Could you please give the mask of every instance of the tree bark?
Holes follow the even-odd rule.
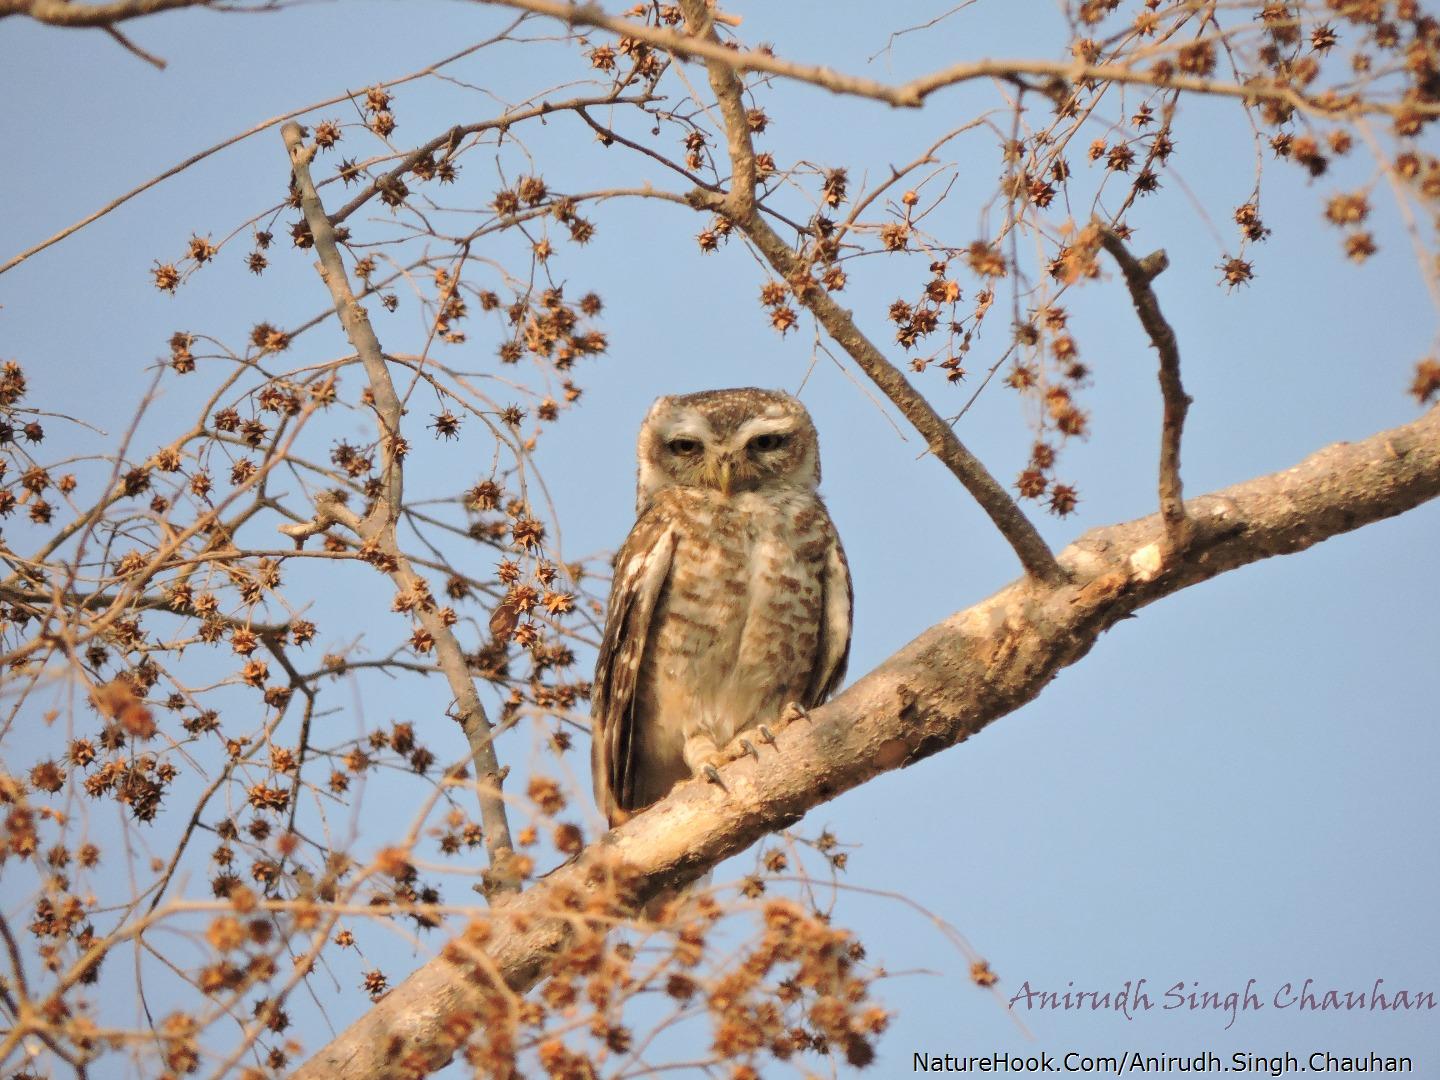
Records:
[[[589,846],[579,857],[490,914],[486,937],[461,935],[296,1072],[297,1079],[343,1076],[356,1080],[438,1069],[449,1060],[467,1029],[463,1019],[481,1010],[484,986],[500,979],[514,992],[523,992],[544,976],[580,921],[577,912],[620,871],[634,878],[633,903],[694,877],[768,833],[796,822],[809,810],[881,773],[907,765],[960,742],[1037,696],[1060,670],[1085,656],[1104,630],[1144,605],[1233,569],[1276,555],[1298,552],[1329,538],[1402,513],[1440,495],[1440,411],[1438,406],[1417,420],[1361,441],[1331,445],[1289,469],[1190,500],[1184,506],[1195,533],[1184,553],[1173,553],[1161,515],[1092,530],[1059,555],[1072,580],[1051,586],[1026,577],[930,628],[826,706],[779,732],[776,745],[724,767],[725,791],[709,783],[683,782],[667,798]]]

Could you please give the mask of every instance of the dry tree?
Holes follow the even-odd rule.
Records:
[[[697,1064],[740,1079],[775,1063],[868,1065],[889,1020],[863,947],[819,898],[848,858],[836,836],[788,830],[807,810],[877,775],[943,750],[1029,701],[1121,618],[1188,585],[1410,509],[1440,493],[1440,419],[1435,412],[1368,439],[1321,450],[1292,469],[1187,500],[1180,454],[1188,405],[1178,340],[1156,292],[1166,253],[1136,244],[1136,218],[1177,187],[1190,103],[1214,101],[1250,130],[1258,164],[1214,270],[1217,288],[1250,289],[1268,235],[1263,198],[1274,169],[1322,180],[1312,196],[1341,258],[1363,263],[1377,252],[1376,203],[1395,206],[1435,290],[1440,162],[1424,143],[1440,110],[1440,22],[1414,0],[1313,3],[1068,2],[1065,57],[968,60],[898,83],[805,63],[746,35],[745,21],[702,0],[640,4],[620,14],[554,0],[491,0],[511,21],[491,37],[413,73],[271,119],[188,160],[0,266],[14,275],[132,197],[243,140],[266,141],[273,203],[242,222],[201,222],[151,265],[153,288],[182,296],[222,264],[268,279],[284,264],[308,275],[307,317],[256,321],[238,344],[195,327],[171,333],[137,413],[98,450],[63,402],[38,400],[22,356],[0,369],[0,626],[5,898],[2,1066],[18,1075],[80,1075],[125,1057],[135,1075],[421,1076],[460,1056],[478,1075],[643,1076],[667,1029],[684,1027]],[[729,271],[753,279],[758,313],[780,338],[804,332],[891,405],[1013,548],[1019,579],[925,633],[824,708],[778,732],[776,754],[733,762],[725,790],[691,784],[603,838],[578,786],[606,557],[568,558],[535,457],[605,363],[608,295],[644,282],[572,280],[564,265],[615,216],[665,207],[655,230],[689,219],[697,258],[743,247]],[[1090,531],[1056,553],[1032,518],[1073,514],[1083,495],[1065,453],[1091,431],[1092,354],[1073,312],[1095,290],[1121,288],[1155,351],[1162,399],[1154,516]],[[768,111],[793,89],[935,119],[907,164],[805,160]],[[285,5],[9,0],[0,12],[58,26],[97,26],[150,62],[121,26],[172,7],[268,10]],[[1022,458],[983,464],[956,432],[979,395],[1015,395],[1028,424]],[[659,924],[637,917],[646,900],[760,841],[754,872],[732,889],[672,904]],[[326,1046],[312,1024],[291,1025],[341,971],[378,1003]],[[534,85],[498,106],[473,84],[502,49],[535,54]],[[424,722],[367,716],[363,701],[383,679],[413,684]],[[406,98],[435,83],[468,91],[470,117],[443,127]],[[985,205],[950,214],[960,163],[994,152]],[[581,135],[607,149],[615,173],[576,185],[564,147]],[[1394,382],[1425,407],[1440,393],[1440,362],[1426,357]],[[933,104],[961,85],[985,90],[988,105],[957,121]],[[392,939],[434,954],[411,974],[375,960]],[[980,6],[964,5],[900,34],[949,35]],[[138,977],[147,1023],[128,1028],[111,1003],[133,997]],[[995,975],[957,939],[981,988]],[[352,602],[377,612],[360,633]]]

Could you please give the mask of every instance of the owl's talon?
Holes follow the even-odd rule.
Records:
[[[725,786],[718,770],[713,764],[708,763],[702,766],[702,773],[706,780],[724,789]]]
[[[788,725],[798,720],[808,720],[809,716],[808,711],[797,702],[792,701],[785,706],[780,715],[781,721]]]
[[[751,742],[747,739],[741,738],[739,743],[743,750],[758,761],[759,759],[759,753]]]
[[[762,724],[757,727],[762,741],[772,746],[776,744],[776,738],[773,732],[766,725]]]

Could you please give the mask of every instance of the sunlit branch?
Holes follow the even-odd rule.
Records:
[[[316,500],[316,520],[337,521],[356,533],[385,560],[388,574],[400,592],[409,593],[422,584],[399,545],[395,534],[402,503],[403,456],[400,429],[401,409],[384,356],[365,310],[352,294],[331,224],[317,195],[308,167],[315,149],[304,145],[300,126],[292,121],[282,128],[304,213],[320,262],[316,267],[334,299],[337,315],[365,368],[373,397],[383,445],[383,490],[373,510],[363,519],[334,498]],[[418,620],[433,641],[435,652],[455,700],[459,722],[471,747],[485,837],[495,889],[512,890],[519,886],[507,867],[514,850],[501,790],[503,775],[493,743],[494,733],[474,685],[461,645],[432,602],[420,602],[413,607]],[[280,527],[300,543],[305,537],[295,535],[296,526]]]
[[[1191,401],[1181,382],[1179,348],[1175,333],[1161,311],[1151,283],[1169,264],[1164,251],[1158,251],[1138,261],[1118,235],[1110,229],[1101,227],[1100,241],[1121,268],[1137,315],[1159,356],[1158,375],[1163,403],[1158,489],[1161,512],[1172,548],[1182,549],[1189,540],[1190,527],[1186,517],[1180,468],[1181,443],[1185,418]]]
[[[978,79],[1028,76],[1063,79],[1073,84],[1089,81],[1161,87],[1197,94],[1228,97],[1246,101],[1272,100],[1319,117],[1335,118],[1362,114],[1440,116],[1440,105],[1418,102],[1398,104],[1374,100],[1357,99],[1334,102],[1273,83],[1259,82],[1241,84],[1165,71],[1140,70],[1122,65],[1023,59],[985,59],[961,63],[897,85],[838,72],[828,67],[791,62],[759,50],[728,48],[716,41],[699,40],[667,29],[608,15],[597,4],[572,4],[557,0],[476,0],[483,3],[543,14],[573,25],[598,27],[669,51],[680,57],[690,56],[730,68],[734,73],[759,72],[810,84],[840,94],[868,98],[897,107],[918,108],[936,91]]]

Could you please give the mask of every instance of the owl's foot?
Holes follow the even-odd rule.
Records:
[[[788,725],[798,720],[809,720],[809,712],[797,702],[792,701],[783,708],[780,714],[779,719],[782,724]]]
[[[750,755],[758,761],[759,759],[759,754],[755,747],[748,739],[741,738],[737,741],[746,754]]]
[[[695,777],[702,778],[726,790],[717,767],[732,759],[724,756],[708,733],[698,732],[687,737],[682,749],[682,754],[687,766]]]
[[[762,741],[772,746],[776,745],[776,737],[769,727],[763,724],[759,724],[758,729]]]

